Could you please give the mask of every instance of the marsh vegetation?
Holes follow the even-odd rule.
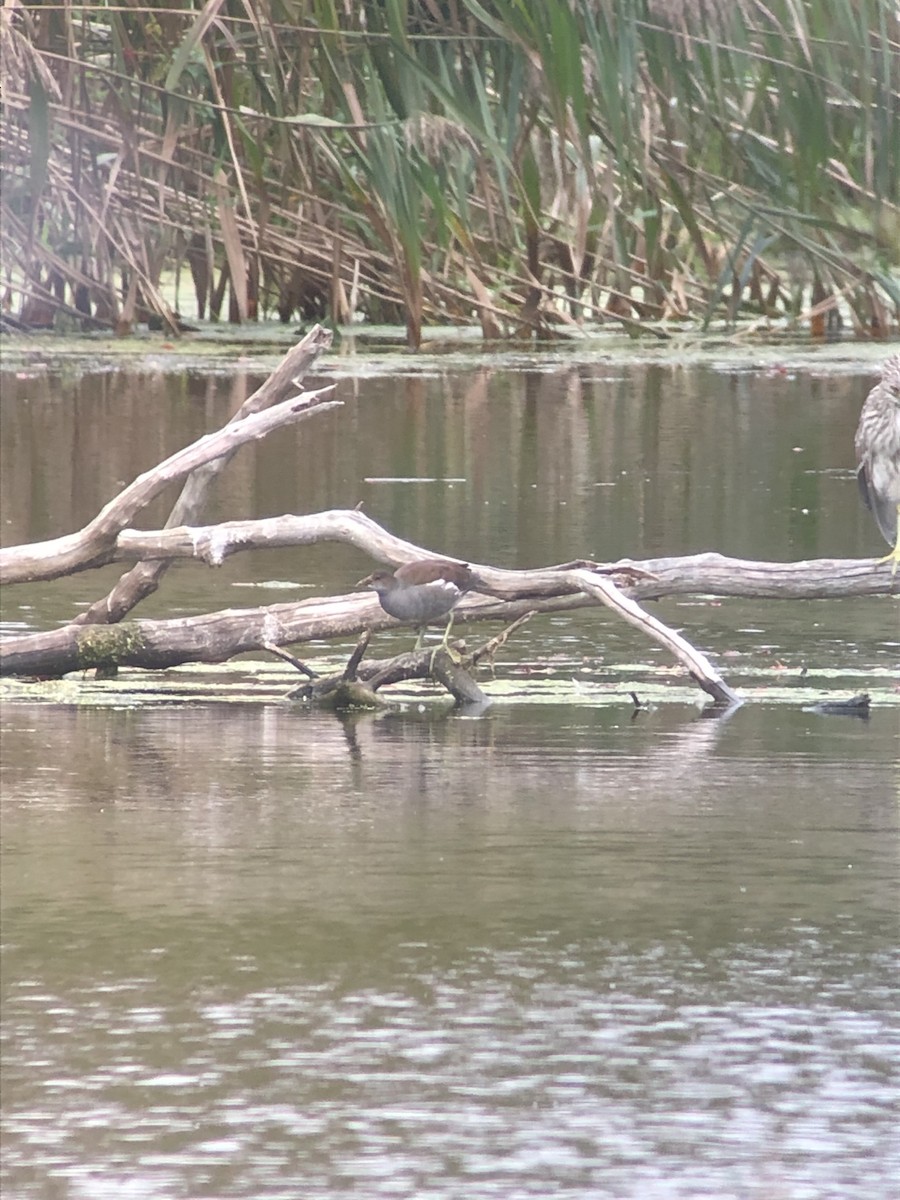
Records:
[[[709,3],[692,0],[551,0],[535,6],[504,0],[394,0],[349,4],[328,0],[212,0],[202,5],[7,5],[3,12],[2,222],[6,269],[5,320],[29,327],[65,323],[127,331],[142,319],[179,331],[180,316],[248,321],[275,311],[284,319],[404,323],[412,347],[428,322],[480,322],[486,337],[547,337],[586,322],[610,321],[663,336],[674,321],[804,325],[820,336],[849,321],[858,336],[887,336],[898,327],[900,21],[893,0]],[[180,281],[174,295],[161,284],[173,269]]]

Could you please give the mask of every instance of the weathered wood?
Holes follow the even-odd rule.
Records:
[[[49,579],[110,562],[117,536],[143,508],[171,483],[183,478],[199,467],[231,453],[247,442],[263,437],[274,429],[328,409],[340,406],[340,401],[322,401],[319,397],[333,389],[329,387],[305,393],[204,436],[139,476],[103,508],[91,522],[78,532],[47,541],[0,550],[0,583],[32,582]]]
[[[472,564],[478,594],[466,596],[456,610],[459,620],[516,619],[533,611],[557,611],[601,603],[667,649],[718,704],[734,704],[738,698],[711,663],[685,639],[639,607],[638,599],[695,592],[713,595],[783,598],[886,594],[898,582],[884,562],[828,560],[786,564],[745,562],[707,553],[687,558],[515,571]],[[0,674],[60,675],[78,669],[134,666],[155,669],[190,661],[221,662],[239,653],[323,638],[343,637],[396,624],[367,593],[164,621],[132,621],[112,629],[73,625],[52,632],[7,639],[0,647]],[[375,558],[395,564],[429,556],[429,551],[394,537],[361,512],[339,510],[306,517],[291,517],[144,533],[124,530],[116,540],[117,552],[132,547],[144,558],[164,550],[169,557],[196,557],[215,566],[238,549],[338,540],[354,544]],[[614,581],[617,571],[626,582],[623,588]]]
[[[890,569],[883,563],[822,560],[805,564],[749,564],[750,593],[740,591],[740,562],[702,554],[685,560],[655,560],[639,565],[653,568],[658,580],[642,579],[623,592],[606,577],[579,570],[502,571],[484,567],[474,568],[484,587],[505,593],[510,599],[475,594],[464,597],[455,610],[457,622],[518,619],[531,613],[567,611],[601,603],[611,605],[621,616],[668,649],[698,679],[712,683],[707,689],[723,701],[718,673],[685,640],[634,604],[639,595],[655,597],[692,591],[720,595],[810,596],[823,594],[823,579],[829,594],[855,595],[885,593],[891,585]],[[59,675],[76,670],[115,665],[160,669],[191,661],[220,662],[242,652],[322,639],[354,636],[367,629],[375,631],[398,626],[368,592],[158,621],[130,621],[112,629],[71,625],[53,631],[5,639],[0,646],[0,674]],[[676,574],[679,562],[686,562],[686,582]],[[835,593],[834,577],[844,577],[843,591]],[[428,552],[412,547],[420,557]]]
[[[231,424],[270,407],[278,401],[291,386],[299,386],[315,362],[332,344],[333,333],[317,324],[284,357],[269,377],[247,398],[230,419]],[[95,602],[75,620],[79,623],[114,623],[120,620],[142,600],[154,592],[171,563],[158,560],[140,561],[121,577],[108,595]],[[213,482],[231,459],[233,451],[191,472],[166,521],[166,529],[194,523],[200,520]]]
[[[265,649],[280,655],[282,646],[397,626],[370,593],[331,597],[165,621],[132,621],[109,627],[151,589],[170,562],[194,558],[215,567],[239,550],[304,545],[329,540],[351,544],[371,558],[395,566],[435,554],[394,536],[358,510],[229,522],[211,526],[194,526],[211,482],[240,445],[281,425],[338,405],[321,399],[326,388],[272,404],[329,343],[330,335],[318,327],[291,352],[225,427],[180,451],[127,486],[80,532],[47,542],[0,551],[0,579],[4,583],[45,580],[115,561],[138,561],[112,592],[65,628],[6,639],[0,645],[0,674],[55,676],[90,668],[106,671],[122,665],[156,670],[188,662],[222,662],[242,652]],[[712,664],[682,636],[642,609],[638,601],[692,593],[765,599],[803,599],[900,593],[900,580],[885,561],[828,559],[797,563],[748,562],[710,553],[686,557],[599,564],[581,560],[526,572],[471,563],[474,589],[455,610],[459,620],[521,621],[533,612],[557,612],[601,603],[665,648],[720,705],[731,705],[739,699]],[[484,702],[484,694],[445,651],[395,659],[372,684],[434,673],[460,701]],[[165,529],[147,532],[126,528],[136,514],[171,481],[188,477]],[[341,680],[350,685],[355,661]],[[487,645],[501,644],[509,631]],[[372,671],[368,663],[359,678],[363,679]]]
[[[222,662],[241,652],[268,649],[270,644],[285,645],[331,636],[353,636],[375,621],[361,620],[361,611],[381,610],[377,603],[359,595],[273,605],[266,608],[221,611],[196,617],[161,620],[131,620],[112,627],[71,624],[52,631],[8,639],[0,643],[0,674],[55,676],[79,670],[112,665],[159,669],[190,662]]]
[[[694,681],[720,705],[728,706],[740,703],[740,698],[728,685],[707,659],[679,634],[645,611],[633,600],[624,594],[609,578],[592,574],[586,570],[564,573],[577,578],[583,591],[611,608],[626,621],[669,650],[688,670]]]
[[[882,560],[823,559],[783,563],[740,560],[709,552],[684,557],[554,566],[528,571],[511,571],[487,565],[471,564],[479,589],[499,598],[520,599],[580,592],[580,583],[566,577],[568,571],[593,567],[598,573],[627,576],[629,593],[642,600],[695,593],[762,599],[811,599],[900,594],[900,578],[891,576],[890,565]],[[224,522],[214,526],[182,527],[151,531],[122,530],[102,561],[195,559],[216,567],[238,551],[314,544],[324,540],[352,544],[370,557],[393,566],[437,553],[396,537],[359,510],[329,510],[316,514]],[[93,561],[52,571],[48,559],[42,579],[98,565]]]
[[[820,559],[780,563],[735,559],[711,551],[690,556],[640,561],[636,564],[655,576],[658,582],[637,582],[631,590],[642,600],[672,595],[702,594],[715,596],[780,600],[847,598],[857,596],[900,595],[900,583],[892,579],[889,566],[879,559]]]

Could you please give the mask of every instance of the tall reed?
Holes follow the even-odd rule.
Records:
[[[124,330],[149,317],[179,329],[167,273],[190,274],[192,299],[177,293],[187,315],[225,316],[244,321],[276,309],[282,317],[403,320],[413,347],[430,320],[468,322],[476,314],[488,336],[545,336],[585,321],[610,321],[663,336],[673,323],[807,326],[820,335],[848,320],[860,336],[888,336],[900,324],[900,17],[894,0],[499,0],[207,0],[199,10],[187,5],[6,4],[0,12],[2,48],[2,222],[6,321],[37,325],[65,321]]]

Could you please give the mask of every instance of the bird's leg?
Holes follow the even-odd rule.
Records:
[[[433,672],[434,657],[439,649],[446,651],[453,661],[460,662],[461,660],[458,654],[449,648],[449,638],[454,620],[455,613],[451,611],[448,623],[444,632],[443,637],[439,645],[435,647],[432,653],[429,666],[429,671]]]
[[[446,649],[446,643],[447,631],[446,631],[441,643],[434,647],[430,656],[429,663],[429,674],[433,675],[435,657],[439,649]],[[450,623],[447,628],[448,632],[452,621],[452,612],[450,618]]]
[[[897,534],[894,547],[890,554],[886,556],[879,561],[892,563],[892,578],[896,576],[900,562],[900,503],[897,506]]]
[[[418,628],[417,635],[417,639],[414,648],[414,652],[418,652],[421,646],[425,631],[425,626]]]
[[[454,620],[454,612],[451,610],[448,622],[442,640],[441,645],[444,649],[448,649],[448,642],[450,633]]]
[[[433,674],[435,656],[440,649],[447,650],[449,654],[448,641],[449,634],[453,623],[453,614],[451,611],[450,617],[441,642],[436,646],[432,650],[429,661],[429,673]]]

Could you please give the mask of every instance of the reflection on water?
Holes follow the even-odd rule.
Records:
[[[626,709],[498,708],[481,721],[392,716],[345,721],[278,707],[149,709],[127,712],[15,706],[5,712],[2,821],[4,1194],[20,1197],[461,1197],[887,1197],[900,1170],[896,1125],[900,1032],[896,1014],[897,734],[895,714],[876,711],[868,724],[762,707],[741,710],[723,725],[672,707],[631,722]]]
[[[674,703],[632,720],[629,704],[498,706],[477,721],[426,712],[340,720],[265,702],[116,710],[8,704],[3,716],[2,825],[4,1195],[29,1200],[392,1197],[882,1200],[899,1178],[900,1023],[897,1019],[898,732],[895,710],[876,704],[868,723],[752,704],[721,723]],[[504,370],[493,364],[366,378],[329,363],[345,406],[239,453],[219,484],[209,519],[312,511],[358,504],[399,534],[443,553],[509,566],[709,550],[769,559],[880,553],[877,531],[855,496],[852,435],[869,376],[611,365],[595,355]],[[245,365],[223,374],[110,371],[85,375],[41,365],[4,380],[0,438],[4,542],[49,537],[80,526],[135,474],[227,418],[257,382]],[[878,674],[880,685],[899,658],[895,606],[888,600],[766,605],[698,599],[660,604],[659,613],[728,666]],[[292,579],[299,594],[348,591],[367,564],[346,546],[236,556],[219,570],[175,569],[141,615],[179,615],[288,597],[234,586]],[[663,659],[603,613],[583,612],[534,620],[517,638],[525,687],[534,661],[561,675]],[[115,568],[4,595],[3,619],[13,627],[50,628],[98,596],[119,573]],[[165,518],[171,495],[145,516],[149,526]]]
[[[402,375],[348,376],[348,360],[326,362],[344,406],[240,451],[216,485],[208,520],[311,512],[358,505],[397,534],[439,552],[503,566],[534,566],[588,556],[602,560],[715,550],[750,558],[860,557],[883,552],[878,530],[858,499],[852,436],[872,371],[788,374],[761,370],[615,363],[568,354],[509,370],[488,364]],[[123,483],[227,418],[263,377],[243,363],[227,375],[118,370],[80,374],[52,365],[4,377],[0,427],[0,534],[5,545],[69,532],[89,520]],[[841,670],[892,669],[900,658],[896,603],[886,598],[777,604],[691,598],[662,602],[656,611],[711,656],[746,655],[754,666]],[[217,569],[180,564],[139,610],[144,617],[169,617],[349,591],[372,564],[350,546],[326,545],[235,555]],[[609,663],[642,661],[659,653],[630,628],[596,610],[534,620],[516,641],[524,656],[570,669],[583,656]],[[0,618],[8,630],[52,627],[71,618],[111,587],[121,570],[114,566],[34,587],[3,590]],[[144,527],[162,524],[174,497],[168,493],[140,518]]]
[[[311,512],[363,503],[367,512],[404,537],[450,555],[508,566],[529,566],[587,556],[608,560],[715,551],[752,558],[861,557],[882,551],[879,535],[856,493],[853,432],[872,372],[784,375],[765,371],[612,364],[597,356],[584,362],[568,356],[518,370],[471,366],[403,376],[347,377],[342,361],[327,363],[343,407],[284,430],[238,453],[217,485],[209,520]],[[71,377],[63,366],[4,376],[0,431],[4,544],[68,533],[90,519],[124,482],[226,419],[261,379],[244,364],[229,377],[116,370]],[[350,588],[365,564],[357,551],[326,546],[236,556],[218,570],[179,568],[144,612],[200,611],[235,601],[233,582],[292,578],[323,592]],[[93,573],[32,595],[32,621],[61,620],[82,597],[97,595],[97,575]],[[161,523],[173,500],[168,495],[141,517],[143,527]]]

